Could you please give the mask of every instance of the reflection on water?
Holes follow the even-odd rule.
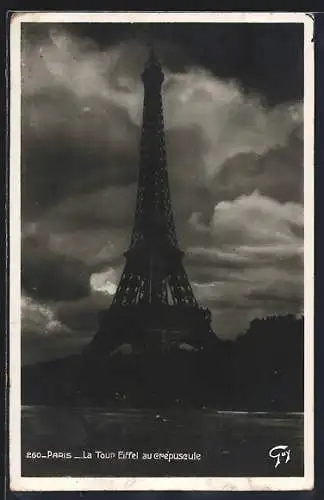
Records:
[[[196,411],[185,410],[162,413],[138,410],[116,411],[111,412],[96,408],[54,408],[30,406],[23,406],[22,411],[22,475],[31,476],[161,476],[165,475],[180,476],[303,476],[303,415],[298,413],[272,414],[264,412]],[[155,452],[184,453],[195,453],[201,455],[201,459],[192,461],[142,460],[142,453],[154,454]],[[273,461],[268,455],[270,448],[280,444],[287,444],[291,451],[291,461],[275,469]],[[26,452],[40,452],[45,456],[49,450],[52,452],[71,453],[72,457],[82,456],[83,452],[92,452],[92,459],[85,460],[70,458],[26,458]],[[138,452],[139,459],[117,459],[118,450]],[[109,460],[96,458],[95,450],[100,450],[111,454]],[[116,459],[110,458],[116,453]]]

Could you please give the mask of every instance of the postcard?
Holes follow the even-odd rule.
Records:
[[[313,488],[314,451],[313,426],[313,352],[314,194],[314,73],[313,20],[304,13],[144,13],[48,12],[13,12],[10,27],[10,485],[14,491],[122,490],[304,490]]]

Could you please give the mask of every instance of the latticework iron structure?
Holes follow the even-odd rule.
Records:
[[[125,253],[126,263],[110,309],[101,313],[99,331],[94,340],[95,344],[100,338],[110,338],[109,346],[113,347],[120,343],[127,341],[165,347],[176,340],[188,340],[192,343],[203,345],[206,334],[211,335],[210,314],[207,309],[199,307],[195,297],[183,264],[183,254],[178,245],[172,209],[167,166],[161,91],[164,75],[160,64],[152,49],[141,77],[144,87],[144,101],[137,197],[134,224],[129,248]]]

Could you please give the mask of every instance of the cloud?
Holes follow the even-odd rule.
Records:
[[[58,333],[66,332],[67,330],[66,326],[56,319],[53,311],[47,304],[43,304],[28,296],[23,295],[21,301],[22,327],[22,334],[30,336],[40,334],[46,336]]]
[[[301,206],[295,203],[289,202],[281,204],[270,198],[261,195],[256,191],[249,196],[243,195],[232,202],[224,201],[215,206],[213,217],[211,223],[211,229],[213,233],[219,235],[220,231],[226,234],[227,243],[231,243],[231,237],[238,238],[243,243],[248,241],[260,244],[264,244],[268,245],[273,242],[285,244],[296,244],[297,239],[293,233],[292,228],[296,226],[303,227],[303,211]]]
[[[109,306],[110,301],[102,294],[96,293],[86,298],[73,301],[58,302],[50,301],[39,301],[29,296],[23,291],[21,302],[22,346],[22,364],[26,365],[79,353],[90,341],[97,327],[97,315],[99,310]]]
[[[225,161],[240,154],[254,153],[261,155],[274,148],[285,145],[293,129],[302,122],[302,107],[298,105],[279,105],[272,108],[265,108],[259,98],[244,95],[236,82],[223,82],[207,71],[191,69],[187,74],[176,74],[169,77],[165,101],[166,128],[178,128],[195,126],[201,128],[208,144],[208,148],[204,155],[203,170],[208,179],[220,170]]]
[[[90,338],[94,333],[98,325],[98,314],[100,310],[109,308],[112,298],[109,294],[102,293],[94,291],[89,297],[75,301],[63,302],[57,303],[55,310],[56,317],[64,324],[73,330],[79,331],[83,330],[89,334],[90,331]]]
[[[117,47],[106,53],[82,44],[79,39],[74,39],[63,33],[51,32],[49,38],[37,44],[25,42],[22,57],[22,86],[23,102],[22,123],[23,131],[22,163],[24,186],[23,199],[25,212],[33,215],[44,209],[52,206],[65,197],[75,193],[90,192],[103,186],[134,183],[136,177],[138,126],[130,116],[130,109],[133,105],[135,115],[140,119],[141,92],[133,92],[121,87],[118,65],[120,59],[121,49]]]
[[[115,269],[109,267],[106,271],[98,273],[92,273],[90,281],[91,287],[94,292],[100,292],[106,295],[114,295],[117,289],[120,273],[117,273]]]
[[[287,140],[287,144],[271,149],[263,155],[252,153],[242,153],[225,161],[217,178],[217,196],[219,200],[232,200],[243,194],[250,194],[256,190],[265,195],[281,202],[292,201],[303,203],[303,145],[300,135],[300,126],[297,126],[291,133]]]
[[[117,228],[128,228],[129,231],[134,219],[134,210],[136,190],[136,184],[128,186],[110,186],[107,188],[98,190],[90,194],[82,194],[67,198],[59,203],[48,212],[46,216],[46,224],[50,226],[53,231],[63,231],[65,232],[101,228],[106,227]]]
[[[138,158],[138,143],[142,112],[143,90],[139,77],[145,56],[145,48],[132,40],[103,50],[57,29],[45,41],[23,44],[23,159],[25,212],[37,213],[42,208],[51,206],[61,199],[78,193],[96,191],[103,186],[129,185],[136,181]],[[206,70],[192,68],[182,73],[169,73],[167,57],[165,63],[166,80],[164,94],[164,108],[170,175],[175,187],[176,199],[181,200],[181,186],[189,188],[192,194],[197,190],[208,190],[210,196],[217,196],[218,174],[230,159],[244,155],[262,155],[272,150],[285,147],[294,131],[302,122],[302,108],[300,104],[283,104],[270,108],[265,107],[258,97],[246,96],[235,81],[222,81]],[[281,192],[290,188],[290,178],[281,183]],[[260,169],[269,171],[266,165]],[[255,177],[261,177],[258,171]]]
[[[82,330],[74,331],[58,319],[56,314],[55,305],[51,303],[42,303],[24,294],[21,300],[22,326],[22,347],[21,351],[22,359],[22,365],[26,365],[66,356],[72,354],[79,353],[83,346],[88,344],[92,336],[91,332]]]
[[[89,281],[90,277],[90,272],[86,265],[81,261],[65,255],[61,255],[53,252],[40,240],[34,237],[28,237],[23,240],[22,255],[22,286],[31,296],[45,300],[68,300],[80,298],[88,295],[90,291]]]
[[[292,202],[280,203],[255,192],[249,196],[243,195],[232,202],[228,201],[221,202],[215,206],[214,213],[209,225],[201,223],[196,213],[191,222],[198,244],[188,249],[187,265],[189,274],[193,281],[196,295],[212,309],[217,335],[233,337],[242,331],[242,324],[246,328],[252,317],[264,316],[275,313],[301,312],[303,307],[303,241],[302,237],[303,219],[303,210],[301,205]],[[236,315],[237,323],[229,322],[231,313]],[[200,247],[202,240],[206,244]]]
[[[103,269],[108,265],[120,266],[124,260],[123,253],[129,244],[130,236],[125,229],[108,228],[88,229],[83,230],[79,229],[67,232],[63,230],[55,232],[47,225],[45,225],[49,240],[49,248],[57,255],[81,261],[88,266],[88,273],[97,272]]]

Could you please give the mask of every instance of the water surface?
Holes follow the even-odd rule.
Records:
[[[99,477],[120,476],[210,476],[219,477],[238,476],[303,476],[303,413],[288,413],[276,414],[264,412],[223,411],[207,410],[195,411],[185,410],[160,412],[139,410],[111,411],[95,408],[55,408],[25,405],[22,409],[22,476],[95,476]],[[269,449],[280,444],[287,444],[291,451],[291,461],[274,468],[274,460],[269,457]],[[138,458],[118,458],[119,451],[134,452]],[[182,454],[192,458],[186,460],[173,458],[165,454]],[[154,459],[154,453],[165,453],[164,458]],[[108,458],[97,457],[96,451],[104,452]],[[65,453],[64,457],[57,458],[55,453]],[[79,458],[92,455],[91,459]]]

